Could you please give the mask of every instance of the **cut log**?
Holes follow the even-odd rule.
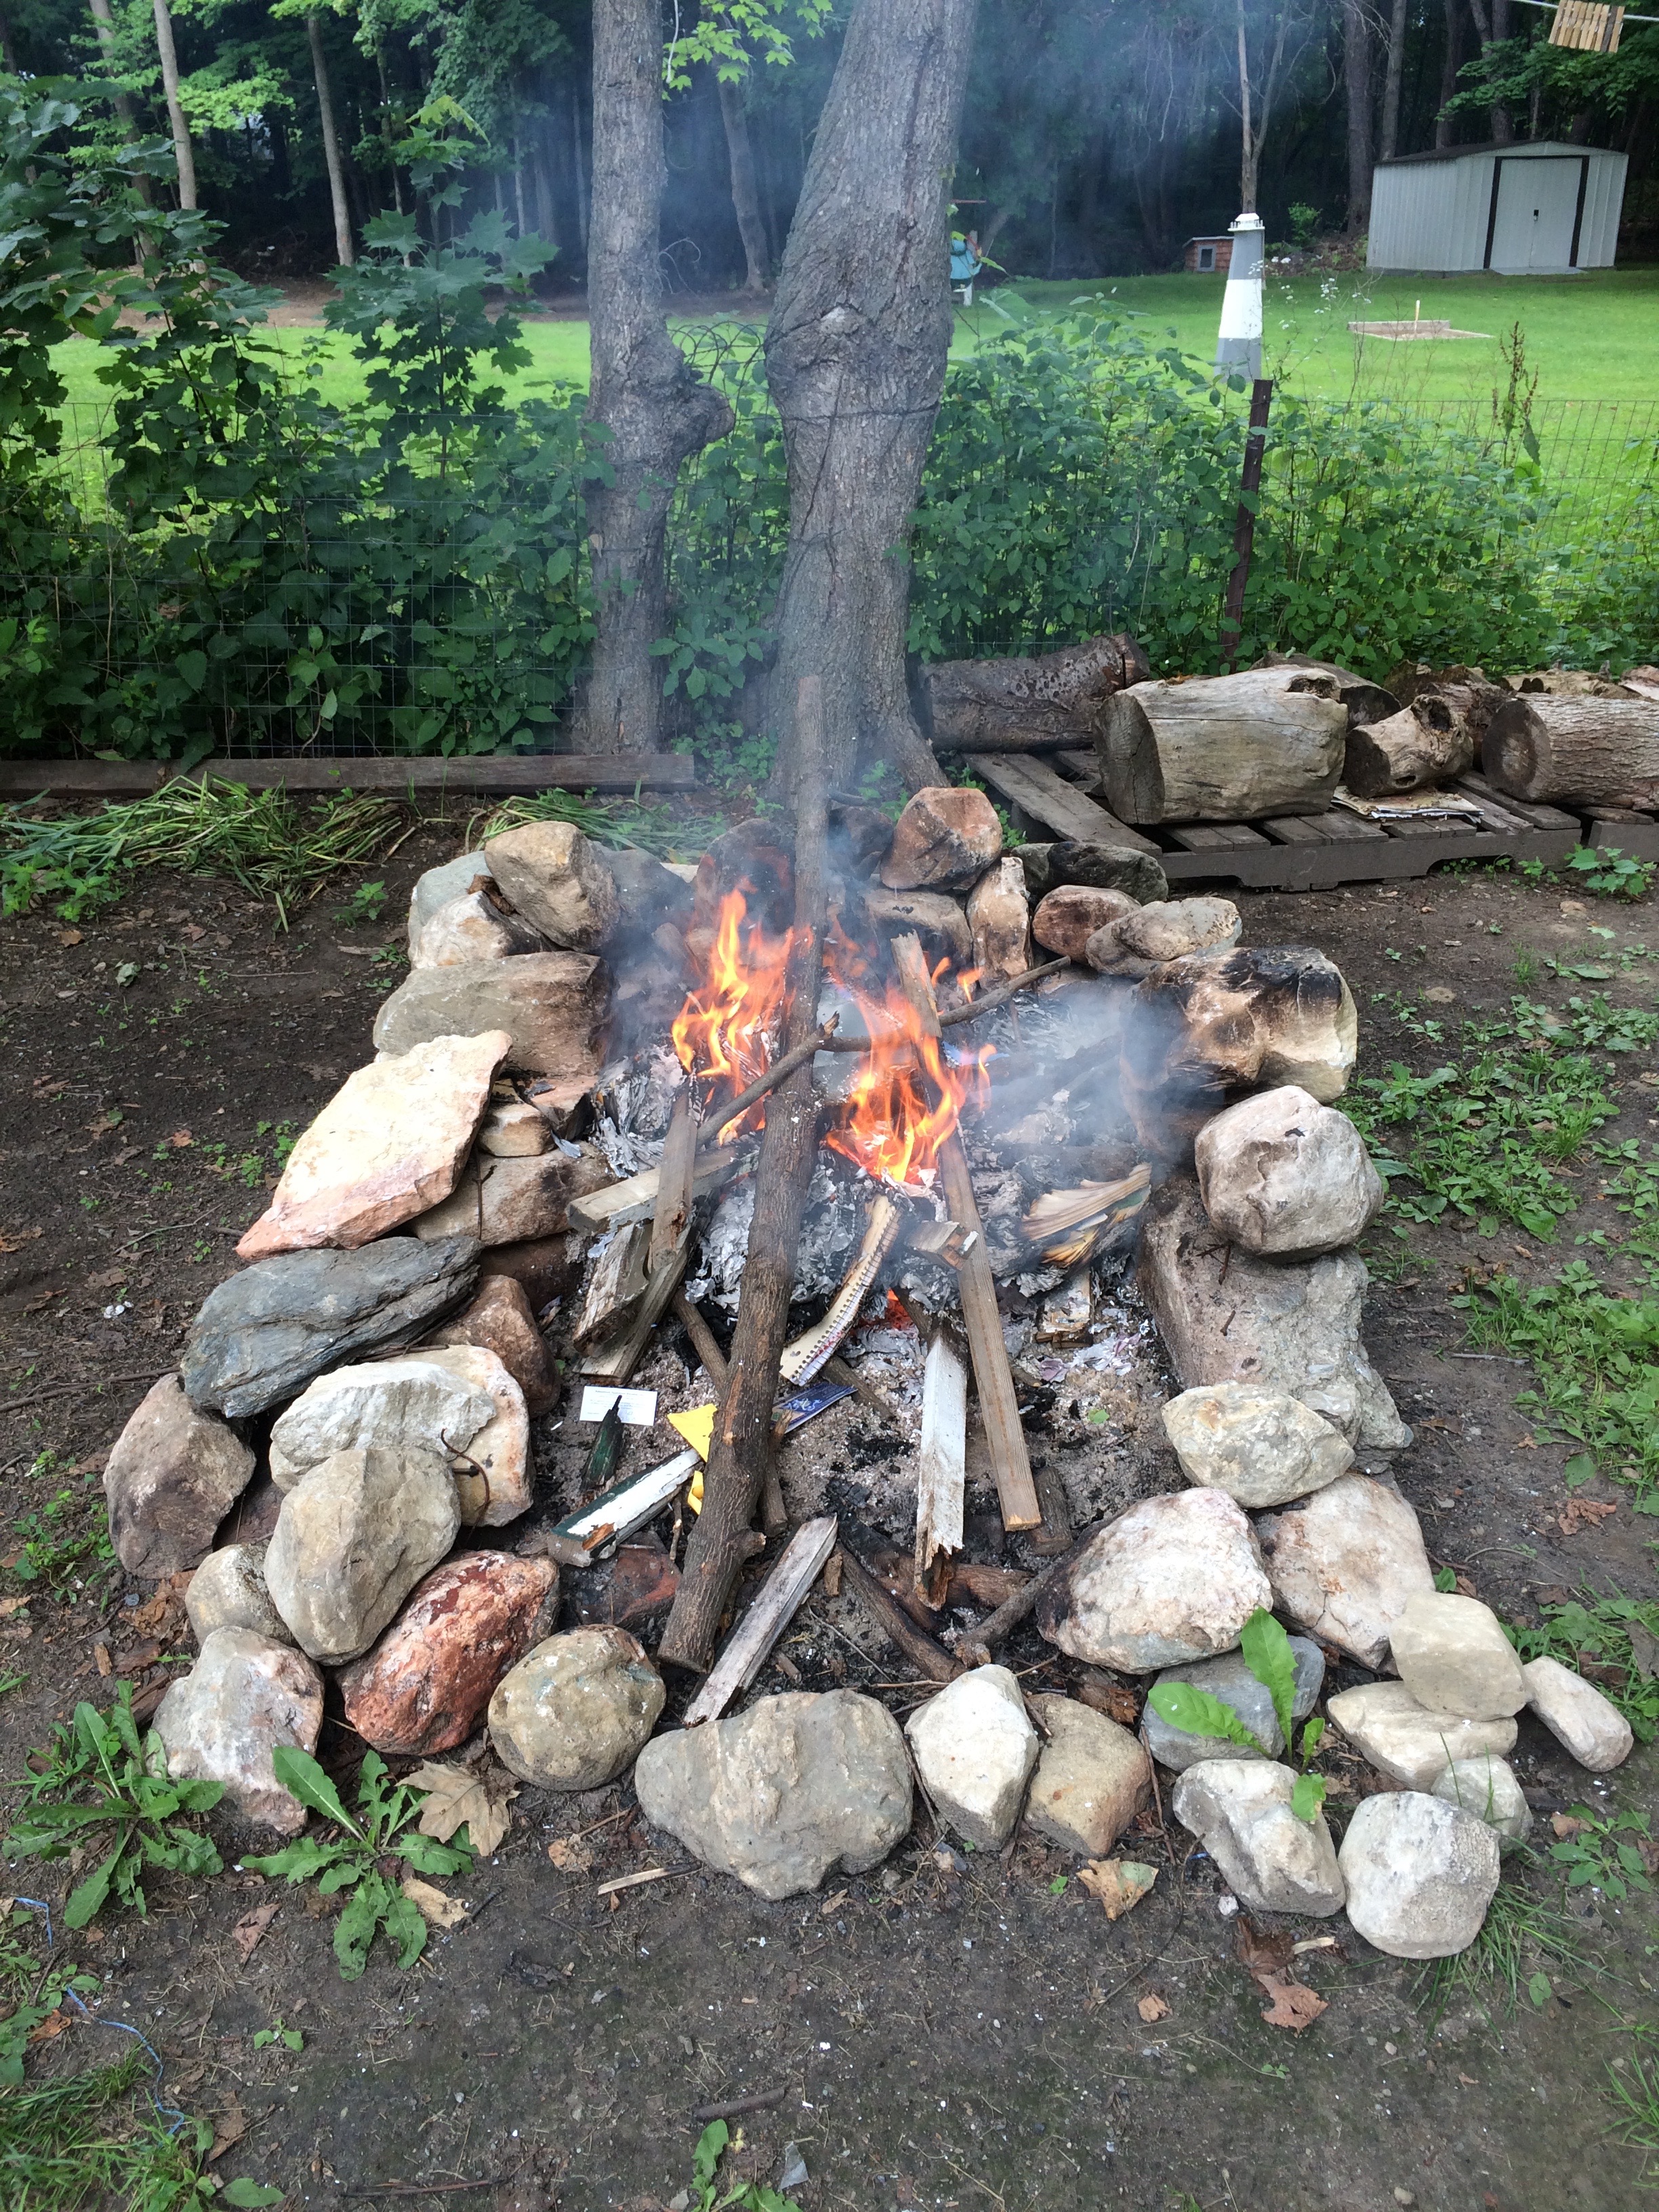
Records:
[[[1486,732],[1482,757],[1483,771],[1498,791],[1520,799],[1644,807],[1659,805],[1659,702],[1636,698],[1558,697],[1541,694],[1511,697],[1494,714]]]
[[[927,1349],[924,1370],[921,1436],[917,1467],[917,1496],[914,1573],[915,1587],[932,1607],[941,1603],[949,1583],[953,1555],[963,1548],[965,1470],[967,1364],[949,1330],[937,1328]]]
[[[1280,654],[1269,653],[1255,664],[1256,668],[1296,668],[1330,676],[1338,685],[1338,695],[1348,714],[1350,729],[1384,720],[1398,712],[1402,702],[1392,691],[1346,669],[1301,654]]]
[[[1506,683],[1491,678],[1480,668],[1455,664],[1437,670],[1427,663],[1407,663],[1397,665],[1387,678],[1387,687],[1405,707],[1426,696],[1439,697],[1468,723],[1478,752],[1492,715],[1511,694]]]
[[[927,718],[923,726],[937,751],[945,752],[1021,751],[1093,744],[1106,702],[1118,690],[1151,678],[1151,666],[1141,647],[1125,634],[1092,637],[1083,643],[1041,656],[943,662],[922,670],[918,690]]]
[[[1343,778],[1346,789],[1358,798],[1379,798],[1456,779],[1473,766],[1476,744],[1466,719],[1443,696],[1426,692],[1410,705],[1386,719],[1349,729]]]
[[[811,1061],[806,1059],[772,1095],[760,1152],[755,1204],[726,1389],[717,1416],[705,1472],[703,1506],[688,1544],[681,1581],[659,1651],[661,1661],[702,1672],[707,1669],[738,1573],[755,1540],[750,1524],[763,1488],[773,1446],[773,1419],[802,1218],[817,1157],[817,1114]],[[793,755],[796,772],[795,914],[787,972],[787,1051],[805,1044],[816,1030],[827,906],[825,756],[822,689],[816,678],[803,678],[797,698]]]
[[[806,1596],[837,1540],[837,1521],[833,1514],[810,1520],[799,1529],[736,1628],[684,1716],[683,1725],[688,1729],[719,1717],[733,1698],[750,1683]]]
[[[1323,814],[1340,777],[1348,720],[1335,678],[1317,672],[1278,667],[1224,677],[1140,684],[1109,699],[1097,744],[1108,806],[1125,821],[1139,824]]]
[[[975,1667],[992,1664],[994,1650],[1031,1613],[1044,1592],[1060,1581],[1086,1547],[1109,1522],[1092,1525],[1065,1551],[1004,1600],[994,1611],[960,1639],[960,1649],[968,1662]]]

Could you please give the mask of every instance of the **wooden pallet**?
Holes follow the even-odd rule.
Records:
[[[1607,807],[1584,809],[1584,842],[1594,849],[1612,849],[1634,860],[1659,863],[1659,814],[1650,811]]]
[[[686,790],[696,786],[696,764],[689,755],[521,754],[445,757],[370,756],[325,757],[209,758],[185,773],[254,788],[319,793],[346,790],[395,793],[536,793],[550,789],[581,791]],[[39,795],[112,799],[149,796],[179,772],[172,763],[93,760],[0,761],[0,799]]]
[[[1316,817],[1281,817],[1252,823],[1161,825],[1152,833],[1124,825],[1100,803],[1097,763],[1091,752],[1060,750],[1049,755],[975,755],[973,770],[1009,804],[1025,834],[1118,844],[1157,855],[1171,884],[1225,879],[1252,888],[1302,892],[1349,883],[1422,877],[1443,860],[1505,859],[1559,866],[1581,841],[1579,819],[1559,809],[1499,798],[1479,775],[1461,778],[1455,788],[1479,807],[1480,821],[1435,820],[1374,823],[1340,808]],[[1613,830],[1627,827],[1623,815],[1598,842],[1617,843]]]

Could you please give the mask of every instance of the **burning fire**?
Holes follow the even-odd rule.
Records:
[[[839,1108],[825,1141],[872,1177],[915,1191],[931,1184],[942,1144],[957,1127],[963,1107],[983,1097],[989,1046],[951,1062],[935,1037],[925,1034],[901,988],[878,981],[867,956],[836,927],[828,951],[827,966],[836,982],[852,998],[875,1048],[860,1064],[848,1096]],[[681,1063],[698,1077],[712,1076],[734,1093],[761,1075],[770,1062],[782,1019],[788,938],[769,939],[759,927],[746,927],[747,903],[739,890],[723,901],[706,984],[689,997],[672,1032]],[[764,1116],[759,1105],[742,1121],[758,1127]],[[968,971],[956,980],[970,991],[978,971]]]

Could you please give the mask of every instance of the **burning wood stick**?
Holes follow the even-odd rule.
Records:
[[[970,1238],[959,1257],[957,1273],[964,1322],[1005,1527],[1010,1530],[1037,1528],[1044,1520],[1032,1475],[987,1249],[965,1153],[958,1133],[952,1131],[939,1149],[939,1171],[950,1213]],[[913,933],[895,938],[893,949],[902,985],[924,1031],[937,1036],[939,1021],[920,941]]]
[[[684,1716],[683,1726],[690,1728],[720,1717],[733,1698],[750,1683],[806,1596],[836,1541],[837,1524],[835,1515],[823,1515],[805,1523],[796,1533],[750,1607],[736,1628]]]
[[[967,1367],[961,1352],[948,1329],[936,1326],[926,1355],[918,1464],[914,1576],[916,1589],[934,1609],[943,1602],[948,1589],[953,1555],[963,1548],[965,1472]]]
[[[993,1652],[1034,1609],[1040,1597],[1071,1565],[1107,1523],[1100,1522],[1086,1530],[1061,1556],[1055,1559],[1006,1599],[994,1612],[961,1638],[961,1648],[965,1658],[975,1666],[991,1664]]]
[[[923,1676],[939,1684],[947,1683],[966,1670],[963,1664],[921,1630],[856,1556],[845,1546],[838,1553],[845,1587],[870,1620]]]
[[[878,1193],[872,1201],[859,1255],[821,1321],[786,1348],[781,1361],[781,1373],[793,1382],[807,1382],[824,1366],[849,1331],[885,1257],[897,1237],[902,1218],[897,1206],[884,1193]]]
[[[1015,994],[1054,974],[1075,964],[1063,957],[1032,968],[962,1006],[936,1013],[939,1030],[969,1021],[1002,1005]],[[821,1049],[839,1053],[869,1052],[872,1041],[866,1036],[837,1034],[825,1042]]]
[[[742,1560],[772,1449],[772,1424],[803,1212],[817,1157],[817,1118],[810,1065],[804,1060],[774,1094],[762,1142],[756,1198],[726,1390],[716,1421],[704,1479],[704,1504],[688,1544],[682,1577],[659,1650],[661,1661],[704,1672]],[[823,702],[819,679],[808,677],[800,684],[797,702],[796,911],[788,963],[787,1051],[805,1044],[816,1032],[827,900]]]
[[[685,1329],[695,1351],[716,1391],[722,1396],[726,1389],[729,1372],[726,1361],[702,1313],[680,1288],[676,1290],[671,1304],[676,1317]]]
[[[779,1085],[799,1066],[813,1059],[819,1051],[831,1048],[841,1017],[833,1012],[811,1037],[787,1053],[701,1127],[698,1163],[700,1167],[723,1156],[712,1144],[718,1132]]]
[[[658,1196],[647,1245],[648,1274],[638,1309],[625,1328],[610,1344],[583,1363],[586,1376],[621,1385],[629,1382],[655,1328],[684,1279],[690,1251],[696,1134],[689,1092],[684,1090],[676,1104],[659,1166]],[[638,1235],[637,1228],[621,1234]]]

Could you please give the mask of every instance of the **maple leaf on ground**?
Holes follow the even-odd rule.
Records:
[[[1152,1888],[1157,1878],[1157,1869],[1124,1860],[1097,1860],[1090,1862],[1079,1870],[1078,1880],[1102,1903],[1109,1919],[1113,1921],[1133,1907]]]
[[[257,1907],[241,1916],[234,1924],[231,1932],[231,1942],[241,1963],[246,1964],[280,1908],[279,1899]]]
[[[507,1803],[518,1792],[518,1784],[501,1768],[471,1771],[460,1766],[427,1761],[406,1778],[410,1788],[427,1793],[417,1825],[420,1832],[447,1843],[464,1825],[472,1848],[483,1858],[491,1856],[508,1832],[512,1820]]]
[[[1285,1974],[1256,1972],[1254,1977],[1262,1994],[1273,1999],[1270,2008],[1260,2015],[1267,2024],[1301,2032],[1328,2008],[1327,2002],[1310,1989]]]
[[[1164,1996],[1153,1992],[1138,2001],[1137,2010],[1139,2017],[1144,2023],[1152,2024],[1167,2018],[1172,2009]]]

